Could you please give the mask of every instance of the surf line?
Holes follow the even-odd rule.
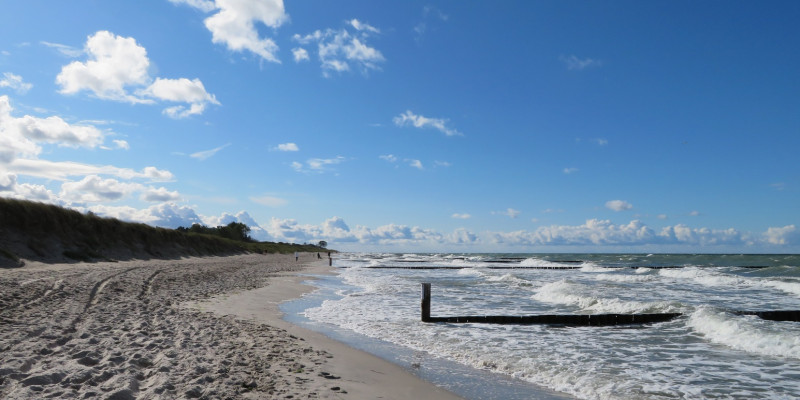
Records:
[[[618,314],[583,314],[565,315],[561,314],[551,315],[505,316],[465,316],[431,317],[430,313],[431,301],[431,283],[421,283],[421,321],[428,323],[464,323],[529,325],[536,324],[571,326],[609,326],[639,324],[646,324],[669,321],[685,315],[681,313]],[[736,315],[754,315],[766,320],[781,321],[791,321],[800,322],[800,310],[775,310],[773,311],[731,311]]]

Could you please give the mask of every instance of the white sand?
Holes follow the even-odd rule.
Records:
[[[309,268],[302,262],[315,260],[307,254],[296,264],[292,255],[246,255],[242,256],[86,264],[46,264],[27,262],[24,268],[0,270],[0,399],[65,398],[151,399],[156,398],[268,398],[401,399],[415,398],[453,399],[457,397],[408,373],[398,366],[281,320],[278,303],[301,295],[307,288],[299,284],[298,271]]]

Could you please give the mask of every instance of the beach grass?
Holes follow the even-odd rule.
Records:
[[[0,198],[0,256],[17,262],[20,258],[47,261],[103,261],[142,258],[171,258],[187,256],[206,256],[251,253],[266,253],[317,252],[329,250],[315,245],[287,243],[261,242],[250,240],[236,240],[212,234],[156,227],[140,223],[125,222],[115,218],[101,217],[93,213],[84,213],[58,206],[25,200]]]

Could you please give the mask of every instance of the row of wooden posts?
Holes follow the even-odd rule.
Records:
[[[430,313],[431,301],[431,283],[422,283],[421,300],[421,321],[429,323],[471,323],[494,324],[518,324],[522,325],[539,324],[575,326],[607,326],[663,322],[671,320],[684,315],[680,313],[621,314],[605,314],[541,315],[519,316],[465,316],[431,317]],[[800,310],[777,310],[775,311],[731,311],[737,315],[755,315],[763,319],[777,321],[791,321],[800,322]]]

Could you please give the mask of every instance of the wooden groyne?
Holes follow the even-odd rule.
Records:
[[[507,316],[467,316],[431,317],[430,313],[431,301],[431,283],[421,283],[421,321],[428,323],[469,323],[492,324],[510,324],[527,325],[538,324],[572,326],[608,326],[655,323],[669,321],[684,315],[680,313],[617,314],[581,314],[565,315],[561,314],[551,315]],[[766,320],[779,321],[791,321],[800,322],[800,310],[777,310],[775,311],[732,311],[736,315],[754,315]]]

